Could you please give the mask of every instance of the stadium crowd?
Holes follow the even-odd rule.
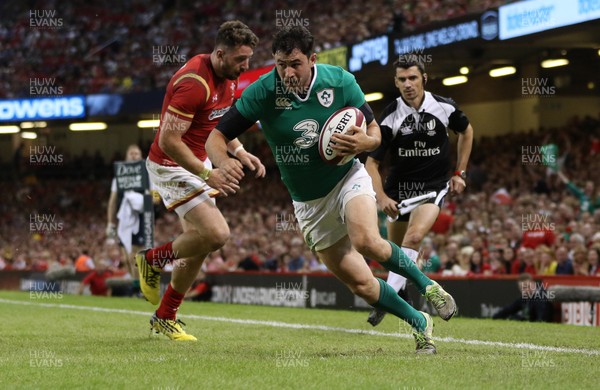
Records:
[[[459,196],[450,196],[423,246],[424,270],[451,275],[552,274],[599,275],[600,231],[600,118],[588,117],[582,119],[574,118],[564,127],[476,139],[470,164],[467,192]],[[78,158],[64,159],[64,165],[51,167],[28,164],[27,156],[22,156],[20,176],[3,182],[5,202],[0,203],[0,270],[28,269],[42,271],[57,265],[76,265],[79,270],[88,270],[94,266],[94,261],[108,261],[114,270],[124,272],[124,260],[116,242],[105,238],[106,207],[110,186],[110,165],[97,160],[81,177],[57,178],[56,173],[62,169],[69,173],[77,170]],[[231,240],[219,251],[212,254],[202,267],[206,271],[259,270],[278,272],[327,271],[305,246],[292,210],[291,200],[279,179],[273,158],[266,144],[259,139],[251,149],[263,159],[268,169],[267,179],[244,178],[238,195],[217,200],[231,228]],[[174,213],[167,212],[159,205],[156,215],[155,244],[163,244],[180,234],[180,226]],[[560,145],[555,160],[564,180],[549,166],[542,163],[545,145]],[[374,271],[382,270],[372,261]],[[53,174],[45,178],[50,167]]]
[[[27,2],[2,2],[0,12],[6,16],[0,25],[0,98],[25,97],[35,95],[50,95],[148,91],[165,87],[174,71],[195,54],[210,51],[219,25],[225,20],[240,19],[250,26],[261,40],[251,63],[252,68],[273,63],[270,51],[272,36],[278,28],[295,23],[310,26],[320,50],[357,42],[369,37],[389,32],[408,32],[432,23],[478,12],[510,2],[506,0],[371,0],[367,7],[360,0],[304,1],[300,4],[285,0],[251,0],[218,2],[202,0],[188,0],[157,2],[146,0],[131,0],[114,2],[107,8],[104,3],[79,0],[60,2],[49,0],[38,0]]]

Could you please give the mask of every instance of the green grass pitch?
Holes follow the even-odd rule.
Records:
[[[178,316],[187,323],[187,331],[199,338],[198,342],[173,342],[162,336],[150,336],[148,323],[153,307],[144,300],[61,295],[55,296],[32,296],[28,293],[0,291],[0,389],[407,389],[519,389],[523,388],[556,389],[600,388],[600,329],[556,324],[526,323],[460,318],[445,322],[436,316],[434,332],[438,354],[431,356],[416,356],[408,328],[390,315],[375,329],[366,323],[367,312],[316,310],[185,302]]]

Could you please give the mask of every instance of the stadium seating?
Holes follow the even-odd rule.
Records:
[[[63,94],[146,91],[164,88],[176,68],[182,65],[181,60],[211,50],[217,28],[223,21],[237,18],[248,24],[261,39],[250,66],[259,67],[272,62],[270,51],[271,39],[276,29],[288,22],[278,21],[277,11],[294,11],[293,17],[308,25],[313,31],[318,50],[357,42],[369,37],[391,31],[403,32],[411,31],[428,24],[482,11],[508,2],[501,0],[417,0],[403,1],[372,0],[366,8],[360,0],[340,1],[306,1],[297,9],[284,0],[255,0],[219,3],[205,0],[155,3],[149,0],[135,0],[111,4],[110,8],[80,0],[65,2],[42,0],[34,2],[6,2],[0,6],[0,13],[15,16],[5,19],[0,27],[0,63],[6,71],[0,73],[0,98],[29,97],[29,80],[33,77],[53,77]],[[31,9],[51,11],[57,28],[31,28]],[[168,46],[177,53],[179,60],[169,64],[161,64],[153,61],[153,49]]]
[[[543,273],[542,252],[548,252],[553,257],[557,248],[565,246],[578,274],[584,274],[591,269],[596,274],[598,267],[587,263],[589,249],[600,249],[600,208],[593,213],[580,213],[578,201],[545,165],[526,165],[521,160],[520,145],[542,145],[551,141],[560,145],[559,154],[563,170],[572,181],[581,187],[587,179],[600,184],[600,161],[595,141],[600,131],[600,118],[585,117],[581,119],[573,118],[568,126],[478,139],[474,145],[470,170],[469,187],[464,195],[450,198],[447,207],[454,213],[449,232],[431,235],[434,248],[442,263],[441,273],[460,272],[457,258],[450,254],[448,247],[462,248],[471,247],[482,254],[484,263],[491,263],[492,274],[518,272],[526,268],[519,263],[524,252],[518,250],[524,237],[524,230],[546,229],[552,232],[553,242],[533,250],[532,269],[534,273]],[[104,235],[111,166],[97,158],[95,163],[81,164],[91,160],[89,154],[65,158],[64,166],[36,167],[22,163],[19,177],[3,182],[3,192],[8,199],[0,204],[0,269],[44,269],[55,261],[70,265],[85,249],[93,257],[107,256],[116,263],[124,261],[114,249],[114,243],[107,244]],[[289,270],[291,247],[301,245],[304,259],[301,271],[322,270],[322,266],[302,244],[302,237],[294,218],[290,199],[277,174],[273,159],[265,144],[258,144],[254,149],[268,168],[268,179],[245,178],[239,195],[218,201],[232,229],[232,238],[220,252],[226,269],[234,270],[254,264],[260,269],[275,271]],[[157,211],[155,244],[165,243],[180,234],[180,226],[174,213],[166,213],[161,206]],[[508,255],[494,266],[495,250],[505,247],[513,248],[516,256]],[[50,229],[38,231],[34,223],[44,217]],[[464,274],[483,272],[470,268],[469,262]],[[600,196],[600,188],[596,187],[596,196]],[[583,250],[584,256],[573,256]]]

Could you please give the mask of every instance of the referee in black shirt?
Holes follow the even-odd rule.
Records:
[[[473,129],[467,118],[452,99],[432,94],[424,89],[428,79],[424,66],[415,55],[404,55],[394,62],[395,76],[395,86],[400,90],[400,96],[386,107],[379,122],[382,136],[381,145],[367,157],[366,168],[372,178],[378,206],[388,217],[388,239],[398,244],[411,259],[416,262],[421,242],[435,221],[447,191],[462,193],[466,186],[466,170],[472,146]],[[450,148],[448,129],[458,133],[457,152],[457,163],[453,170],[450,164]],[[388,282],[397,291],[404,291],[406,284],[406,277],[389,272]],[[384,183],[379,172],[380,164],[389,150],[391,166]],[[375,326],[381,322],[386,313],[374,309],[369,316],[368,322]]]

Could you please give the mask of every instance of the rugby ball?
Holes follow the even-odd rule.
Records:
[[[343,165],[354,158],[356,155],[338,156],[336,151],[331,147],[336,143],[330,138],[335,134],[345,134],[351,126],[355,125],[366,130],[366,122],[363,114],[359,109],[352,107],[345,107],[338,110],[331,115],[325,123],[320,134],[319,141],[319,152],[323,161],[329,164]]]

